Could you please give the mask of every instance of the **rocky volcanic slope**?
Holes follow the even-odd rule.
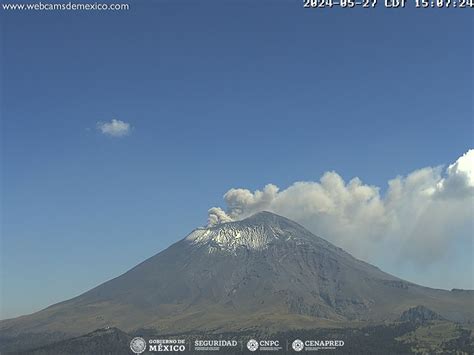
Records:
[[[103,327],[117,327],[128,332],[141,328],[152,328],[165,333],[202,330],[213,331],[236,331],[253,328],[279,330],[295,328],[331,327],[358,321],[389,321],[399,319],[403,312],[415,306],[424,306],[448,320],[461,321],[474,320],[474,296],[472,292],[436,290],[403,281],[353,257],[341,249],[314,235],[293,221],[267,212],[262,212],[241,221],[225,223],[213,227],[196,229],[190,235],[122,275],[70,300],[56,304],[37,313],[0,322],[0,340],[24,334],[62,334],[66,336],[81,335]]]

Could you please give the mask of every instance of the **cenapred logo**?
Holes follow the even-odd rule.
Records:
[[[259,346],[258,342],[254,339],[250,339],[247,343],[247,346],[248,350],[252,351],[252,352],[257,350]]]
[[[294,351],[299,352],[303,350],[304,348],[304,342],[299,339],[297,339],[292,342],[292,347]]]
[[[139,337],[136,337],[132,339],[130,343],[130,348],[134,354],[139,354],[143,353],[146,349],[147,344],[145,340],[143,338]]]
[[[334,350],[345,345],[343,340],[304,340],[296,339],[291,343],[293,351],[299,352],[305,349],[305,352],[325,350]]]

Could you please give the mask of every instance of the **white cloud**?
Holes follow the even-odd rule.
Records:
[[[114,137],[121,137],[125,136],[129,134],[131,130],[131,128],[130,124],[120,120],[114,119],[113,119],[109,122],[97,122],[97,128],[102,134]]]
[[[462,156],[454,163],[447,168],[447,177],[441,180],[438,186],[439,194],[445,197],[456,196],[467,196],[472,194],[474,189],[474,149],[471,149]]]
[[[386,256],[421,265],[426,265],[442,257],[450,249],[450,242],[458,238],[472,238],[474,214],[474,149],[471,149],[445,169],[441,167],[427,167],[414,171],[406,176],[399,176],[389,181],[387,191],[382,194],[379,187],[365,184],[357,177],[345,182],[341,176],[335,172],[327,172],[317,181],[296,182],[287,188],[282,190],[272,184],[266,185],[263,190],[251,191],[247,189],[231,189],[223,196],[227,206],[226,212],[220,209],[219,218],[213,218],[214,222],[242,219],[259,211],[266,210],[285,216],[300,223],[316,234],[347,250],[357,257],[373,262],[376,257]]]

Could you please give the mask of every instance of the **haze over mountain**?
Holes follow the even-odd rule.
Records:
[[[472,291],[430,289],[400,279],[355,258],[343,250],[314,235],[298,224],[286,218],[267,212],[261,212],[243,220],[224,223],[196,229],[183,239],[120,276],[74,298],[51,306],[36,313],[0,322],[0,337],[7,338],[27,334],[59,333],[65,336],[80,335],[109,326],[129,332],[144,328],[151,328],[163,333],[190,331],[235,331],[253,329],[265,329],[280,330],[343,325],[354,322],[371,322],[396,321],[411,307],[422,306],[444,319],[461,322],[474,320],[474,295]]]

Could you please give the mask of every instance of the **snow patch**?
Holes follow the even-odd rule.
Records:
[[[279,228],[259,225],[241,226],[235,223],[228,223],[215,227],[196,229],[185,239],[197,245],[208,245],[211,251],[224,250],[233,252],[242,247],[254,250],[262,250],[267,248],[272,241],[279,240],[288,240],[293,238]]]

